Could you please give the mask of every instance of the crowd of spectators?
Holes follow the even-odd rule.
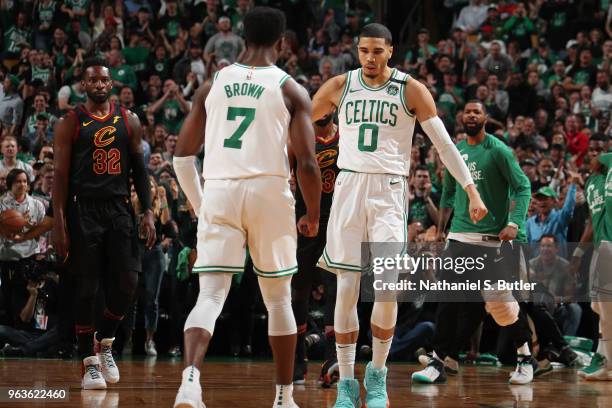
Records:
[[[359,66],[356,42],[360,27],[376,20],[371,1],[245,0],[0,0],[0,23],[2,38],[0,77],[0,183],[0,208],[22,208],[22,180],[26,187],[30,224],[42,226],[50,202],[53,179],[53,125],[62,115],[87,99],[79,79],[84,58],[97,55],[107,60],[113,81],[112,100],[137,113],[145,130],[143,148],[151,179],[159,238],[154,251],[146,256],[140,295],[133,316],[126,320],[122,344],[133,344],[134,350],[157,354],[156,347],[180,355],[182,325],[198,291],[197,282],[188,272],[190,250],[194,245],[197,218],[176,181],[172,161],[179,131],[190,108],[195,90],[219,70],[237,61],[244,48],[242,18],[255,4],[279,7],[287,14],[288,28],[277,64],[313,95],[328,78]],[[508,144],[531,182],[533,197],[524,229],[527,241],[534,244],[533,274],[545,281],[551,272],[568,267],[566,243],[579,241],[588,214],[583,189],[588,173],[589,155],[607,150],[612,132],[610,117],[612,102],[612,7],[607,1],[535,0],[518,1],[442,0],[434,2],[439,19],[415,31],[414,38],[397,40],[392,64],[427,86],[437,102],[438,112],[456,142],[466,137],[461,119],[464,102],[475,98],[483,102],[489,114],[486,130]],[[40,228],[39,235],[1,238],[0,259],[2,275],[0,340],[8,345],[1,350],[6,356],[50,352],[69,355],[70,331],[69,306],[62,306],[62,280],[69,282],[69,276],[57,265],[47,232]],[[265,310],[258,296],[256,280],[247,272],[234,278],[234,288],[220,322],[211,351],[246,355],[265,350]],[[413,141],[410,184],[409,237],[416,242],[436,241],[444,231],[436,231],[444,165],[418,126]],[[577,303],[562,310],[553,304],[551,311],[565,334],[596,337],[596,325],[583,323],[591,317]],[[405,348],[423,347],[430,332],[433,318],[420,303],[399,314],[402,333],[419,328],[418,343],[406,341]],[[321,331],[321,318],[317,308],[325,294],[325,284],[313,288],[312,332]],[[43,347],[31,347],[31,339],[43,337]]]

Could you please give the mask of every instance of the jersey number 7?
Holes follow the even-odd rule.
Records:
[[[241,149],[242,143],[241,138],[249,126],[253,121],[255,117],[255,108],[232,107],[228,107],[227,120],[231,121],[235,121],[239,117],[244,117],[244,118],[233,134],[228,138],[224,140],[224,147],[229,148],[237,149]]]

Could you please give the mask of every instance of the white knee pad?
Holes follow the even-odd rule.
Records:
[[[336,333],[350,333],[359,330],[359,324],[357,312],[357,304],[359,296],[361,274],[357,272],[343,271],[337,274],[337,294],[334,315],[334,329]]]
[[[259,284],[262,295],[268,314],[268,332],[269,336],[283,336],[297,333],[297,328],[291,304],[291,275],[277,278],[268,278],[258,277]]]
[[[211,335],[213,334],[216,320],[220,314],[230,289],[233,275],[228,273],[201,273],[199,277],[199,283],[200,289],[197,301],[189,315],[185,323],[184,330],[195,327],[207,330]]]
[[[386,301],[382,302],[374,302],[371,318],[371,324],[376,326],[383,330],[387,330],[395,327],[397,319],[397,302]]]
[[[487,301],[485,306],[488,313],[490,313],[496,323],[500,326],[508,326],[514,324],[518,319],[520,308],[518,302],[514,301]]]

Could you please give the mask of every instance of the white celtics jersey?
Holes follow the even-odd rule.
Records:
[[[404,96],[406,81],[411,80],[408,75],[394,69],[389,80],[379,88],[372,88],[366,85],[362,77],[361,68],[347,73],[347,79],[338,109],[340,134],[338,168],[363,173],[382,173],[408,176],[410,167],[411,147],[416,118],[408,109]]]
[[[215,77],[211,89],[205,102],[207,116],[205,134],[205,152],[203,172],[204,179],[236,179],[260,176],[277,176],[289,178],[289,168],[287,152],[287,144],[288,132],[291,116],[285,105],[282,93],[282,86],[289,77],[285,72],[275,66],[265,67],[250,67],[235,63],[219,71]]]

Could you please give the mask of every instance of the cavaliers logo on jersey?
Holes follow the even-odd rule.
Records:
[[[331,166],[335,163],[338,153],[338,151],[334,149],[327,149],[322,151],[321,151],[316,154],[318,164],[320,169],[322,169]]]
[[[99,130],[95,133],[93,141],[95,146],[99,148],[108,146],[114,142],[115,138],[115,134],[118,130],[113,126],[105,126]]]

